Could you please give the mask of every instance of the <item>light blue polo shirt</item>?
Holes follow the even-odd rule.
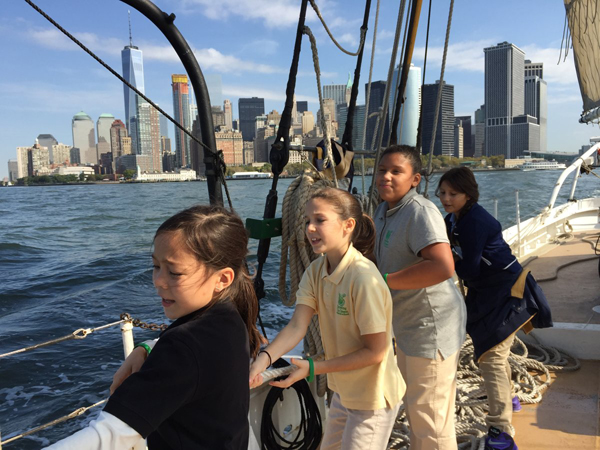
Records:
[[[435,359],[438,349],[444,359],[460,349],[466,334],[466,310],[464,300],[451,278],[444,282],[421,289],[405,290],[391,290],[393,302],[393,325],[398,347],[407,355]],[[375,211],[374,220],[377,234],[375,248],[375,254],[379,271],[383,274],[395,272],[423,261],[419,251],[433,243],[449,243],[443,218],[435,204],[421,196],[413,187],[394,208],[388,210],[387,202],[381,203]]]

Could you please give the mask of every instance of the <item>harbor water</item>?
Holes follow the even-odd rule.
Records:
[[[110,184],[0,188],[0,354],[66,335],[80,328],[92,328],[117,321],[123,311],[146,322],[165,323],[160,300],[155,293],[151,278],[151,248],[154,231],[167,217],[188,206],[209,201],[205,182]],[[0,359],[0,433],[3,440],[106,398],[113,374],[122,362],[123,352],[119,327],[113,327],[93,334],[82,340],[72,340],[37,350]],[[534,216],[546,206],[560,171],[491,171],[476,173],[481,195],[480,203],[492,213],[494,198],[498,200],[498,218],[504,228],[514,225],[516,219],[515,190],[519,190],[521,221]],[[273,240],[264,274],[267,296],[261,303],[261,314],[269,339],[288,321],[293,309],[282,306],[278,299],[278,275],[280,255],[280,237]],[[229,181],[228,186],[235,209],[243,217],[261,218],[271,180]],[[98,413],[96,409],[82,416],[7,445],[6,449],[37,449],[71,433],[82,427]],[[581,198],[600,196],[600,179],[585,175],[579,181],[576,197]],[[136,342],[155,337],[157,333],[135,328],[134,335]],[[285,179],[279,182],[279,206],[291,179]],[[249,263],[256,261],[257,242],[251,242]],[[556,204],[565,202],[571,186],[565,186]],[[433,195],[439,175],[434,175],[428,192]],[[361,180],[356,179],[355,183],[360,192]]]

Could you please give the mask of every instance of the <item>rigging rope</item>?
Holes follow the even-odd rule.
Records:
[[[376,8],[376,12],[374,24],[373,39],[371,50],[371,54],[369,71],[369,75],[366,92],[365,113],[366,118],[363,125],[361,148],[368,150],[372,150],[372,147],[366,148],[365,146],[367,125],[369,116],[369,108],[373,69],[376,43],[376,39],[378,27],[378,21],[380,6],[380,0],[377,0]],[[362,190],[362,195],[365,195],[365,176],[364,155],[361,155],[361,168]]]
[[[312,32],[308,26],[304,26],[303,32],[308,36],[311,44],[312,55],[315,69],[321,115],[321,126],[323,131],[326,153],[326,157],[323,163],[323,167],[327,167],[327,161],[330,164],[334,185],[338,187],[337,175],[335,169],[335,159],[333,156],[331,146],[331,142],[328,129],[325,118],[325,112],[322,94],[320,76],[320,68],[316,43],[316,40]]]
[[[224,169],[226,166],[224,160],[222,151],[214,151],[195,136],[180,124],[156,104],[126,80],[117,72],[59,24],[40,8],[30,0],[23,0],[66,36],[94,59],[129,88],[146,101],[188,136],[195,142],[216,156],[215,161],[218,168],[217,173],[222,182],[225,189],[230,209],[233,210],[232,203],[226,182]]]
[[[432,166],[433,162],[433,155],[436,139],[436,135],[438,123],[438,117],[440,112],[442,92],[443,91],[445,67],[448,49],[449,38],[451,27],[453,11],[454,0],[451,0],[449,10],[443,55],[436,102],[436,106],[434,116],[433,127],[431,135],[428,166],[425,178],[426,181],[423,196],[429,199],[428,192],[430,177],[433,172]]]
[[[310,3],[315,12],[322,23],[327,33],[335,45],[344,53],[350,56],[358,56],[361,51],[364,44],[365,39],[366,35],[366,29],[361,27],[360,32],[360,41],[359,46],[356,52],[351,52],[343,48],[336,40],[333,36],[323,18],[321,14],[319,9],[314,0],[309,0]]]
[[[380,117],[380,121],[377,133],[377,140],[375,161],[373,174],[368,196],[368,206],[365,212],[372,216],[374,200],[375,184],[376,169],[378,165],[382,149],[381,145],[385,128],[385,123],[387,120],[387,114],[392,77],[395,64],[403,18],[406,0],[402,0],[399,7],[396,29],[388,73],[387,82],[382,105],[382,109]]]
[[[425,83],[426,70],[429,38],[430,24],[432,4],[432,0],[430,0],[429,3],[426,36],[425,50],[424,54],[423,71],[421,88],[420,95],[420,104],[423,105],[423,87]],[[416,148],[420,155],[422,152],[422,137],[423,115],[423,107],[421,106],[420,110],[419,119],[419,123],[417,133],[417,137]]]
[[[34,428],[26,432],[19,434],[8,439],[0,442],[0,450],[3,445],[7,444],[24,437],[28,436],[37,432],[81,415],[90,409],[106,403],[109,399],[105,399],[87,407],[82,407],[66,415],[47,423],[40,426]]]
[[[0,355],[0,358],[2,358],[29,351],[70,340],[79,340],[85,338],[96,331],[99,331],[129,321],[127,318],[122,320],[94,328],[86,328],[88,329],[81,328],[74,331],[71,334],[55,339],[16,350],[6,353]]]

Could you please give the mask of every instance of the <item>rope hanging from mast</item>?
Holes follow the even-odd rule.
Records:
[[[433,126],[431,137],[429,152],[429,156],[427,172],[425,176],[426,183],[423,195],[428,199],[428,190],[430,177],[433,172],[432,166],[433,162],[433,155],[438,122],[438,118],[440,111],[442,94],[444,82],[444,77],[448,46],[452,20],[454,0],[450,0],[450,4],[446,32],[444,48],[442,60],[441,70],[437,95]]]

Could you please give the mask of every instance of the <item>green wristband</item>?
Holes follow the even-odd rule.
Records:
[[[387,283],[385,284],[389,286],[387,281],[388,273],[385,273],[383,276],[384,282]]]
[[[141,347],[145,349],[148,355],[151,353],[151,347],[144,342],[143,342],[136,344],[134,347],[134,349],[138,347]]]
[[[309,375],[306,379],[306,381],[310,383],[311,382],[314,380],[315,373],[314,372],[314,363],[312,358],[308,357],[307,359],[309,363]]]

